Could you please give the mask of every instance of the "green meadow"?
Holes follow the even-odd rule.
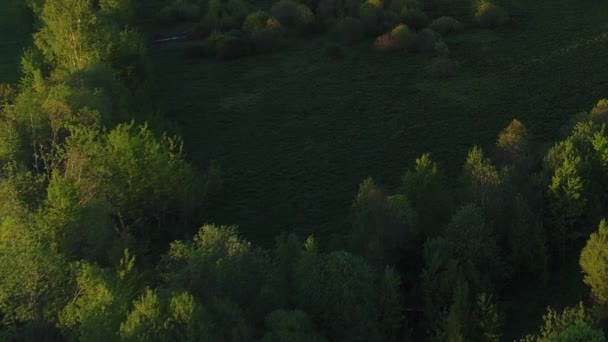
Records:
[[[498,132],[514,118],[520,119],[538,141],[555,140],[563,135],[561,130],[573,114],[589,109],[608,92],[608,42],[607,1],[593,1],[557,0],[548,4],[517,0],[503,3],[515,24],[495,31],[469,27],[462,33],[445,37],[453,59],[460,63],[460,74],[447,80],[432,79],[427,70],[432,56],[403,53],[384,53],[373,49],[371,41],[352,46],[344,46],[345,58],[336,60],[326,56],[324,48],[332,43],[327,35],[291,39],[287,48],[275,53],[228,61],[186,58],[183,53],[184,43],[165,44],[151,50],[157,74],[158,109],[178,125],[190,158],[201,165],[215,159],[223,169],[225,187],[210,220],[228,224],[238,223],[244,235],[272,244],[272,237],[284,230],[321,234],[340,232],[344,224],[359,183],[369,175],[387,188],[397,186],[403,173],[420,154],[429,152],[443,170],[452,176],[459,173],[469,148],[476,143],[492,154]]]

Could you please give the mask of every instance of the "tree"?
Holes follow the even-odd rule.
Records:
[[[438,228],[447,223],[450,219],[452,208],[452,196],[445,181],[445,177],[440,171],[436,163],[432,161],[429,154],[424,154],[415,160],[415,166],[413,170],[409,170],[402,176],[402,189],[403,193],[411,202],[414,212],[418,214],[418,225],[423,236],[435,236],[439,233]]]
[[[469,152],[463,168],[463,175],[465,186],[470,196],[473,200],[483,211],[486,216],[490,219],[494,219],[498,217],[502,208],[501,202],[502,200],[501,187],[502,180],[496,168],[492,163],[490,159],[484,157],[483,151],[475,145]]]
[[[14,326],[19,323],[31,322],[40,323],[54,323],[57,319],[57,314],[65,303],[72,286],[72,279],[69,273],[69,267],[64,257],[52,250],[50,233],[40,225],[37,217],[23,208],[9,216],[3,217],[0,226],[0,288],[0,310],[3,314],[3,320],[5,324]]]
[[[210,319],[206,312],[193,296],[186,292],[167,294],[147,288],[141,296],[134,301],[132,309],[120,326],[120,336],[127,341],[149,341],[153,340],[160,341],[216,341]]]
[[[594,299],[601,304],[608,302],[608,224],[605,219],[601,219],[597,232],[592,233],[581,253],[579,262],[584,274],[584,283],[588,285],[591,289]]]
[[[401,280],[395,269],[387,266],[384,271],[381,284],[380,293],[380,316],[379,329],[383,341],[397,341],[400,331],[404,325],[405,317],[403,313],[403,305],[401,291]]]
[[[516,164],[521,165],[525,163],[529,153],[528,148],[529,148],[528,135],[527,131],[523,124],[515,118],[505,129],[501,131],[498,137],[496,149],[496,155],[497,161],[504,165],[507,164]]]
[[[343,251],[326,254],[318,254],[309,239],[309,246],[300,259],[297,275],[297,304],[299,308],[310,314],[321,331],[326,331],[327,339],[341,341],[367,341],[372,340],[378,336],[377,327],[378,311],[378,288],[372,268],[361,258]]]
[[[592,328],[591,325],[591,319],[581,301],[577,307],[566,307],[560,313],[549,306],[545,315],[543,315],[543,323],[540,328],[540,333],[537,335],[529,335],[522,339],[521,342],[566,342],[589,341],[600,342],[606,340],[601,330]]]
[[[40,16],[43,27],[34,37],[35,44],[44,54],[48,61],[61,71],[68,73],[79,70],[96,61],[103,60],[107,53],[107,45],[109,41],[107,33],[100,29],[99,20],[91,0],[46,0],[44,4]]]
[[[230,300],[243,309],[249,318],[260,320],[269,312],[283,305],[285,298],[276,287],[280,284],[278,274],[268,255],[262,250],[252,247],[250,243],[239,236],[235,227],[204,225],[191,241],[176,241],[171,244],[168,254],[163,256],[160,266],[161,272],[166,284],[169,288],[186,290],[205,304],[209,304],[212,300],[211,296],[224,299]]]
[[[265,342],[321,342],[326,340],[316,332],[312,321],[306,313],[300,310],[287,311],[285,310],[276,310],[267,315],[266,319],[266,327],[267,331],[260,341]]]

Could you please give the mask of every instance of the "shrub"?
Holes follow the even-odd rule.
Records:
[[[209,0],[207,8],[207,13],[204,18],[204,22],[211,29],[226,31],[240,27],[240,23],[244,20],[248,12],[248,4],[243,0]]]
[[[384,51],[389,51],[393,50],[394,47],[393,40],[390,33],[386,33],[376,38],[374,42],[374,47],[379,50]]]
[[[217,57],[224,59],[233,59],[246,56],[251,52],[249,41],[245,38],[243,36],[241,32],[236,30],[230,32],[222,36],[222,37],[215,45],[216,49]]]
[[[601,99],[591,111],[589,114],[590,119],[595,122],[602,123],[608,123],[608,99]]]
[[[298,7],[298,24],[300,31],[308,32],[312,31],[314,26],[315,20],[315,16],[309,7],[301,3]]]
[[[442,57],[437,57],[430,63],[429,71],[434,78],[438,78],[442,79],[452,77],[458,72],[459,68],[459,63],[456,62],[448,58]]]
[[[462,31],[464,27],[462,23],[456,19],[452,17],[447,16],[443,16],[432,21],[429,28],[443,35],[454,32]]]
[[[477,6],[477,9],[475,13],[475,18],[481,27],[489,28],[502,26],[508,22],[509,17],[506,11],[500,7],[486,0],[480,0]]]
[[[325,49],[325,54],[329,57],[333,59],[339,59],[344,57],[345,53],[343,49],[338,45],[334,44],[330,45],[328,45]]]
[[[405,7],[402,12],[403,21],[411,28],[415,30],[418,30],[428,26],[429,22],[429,18],[422,10],[415,8],[409,8]]]
[[[439,41],[440,37],[437,33],[430,29],[426,28],[418,33],[416,38],[416,49],[420,52],[435,52],[435,44]]]
[[[340,40],[350,44],[359,40],[363,37],[364,29],[363,23],[358,19],[349,16],[338,20],[335,29],[335,33]]]
[[[410,30],[407,25],[402,24],[393,28],[390,34],[392,39],[393,47],[396,50],[412,50],[415,44],[416,40],[416,34]]]
[[[167,23],[172,23],[176,21],[199,21],[202,13],[201,9],[199,5],[185,2],[179,2],[165,7],[160,11],[159,16],[159,21]]]
[[[266,29],[271,30],[279,30],[281,27],[281,25],[277,19],[264,11],[257,11],[248,15],[245,20],[242,28],[244,32],[251,34],[255,33],[254,32]]]
[[[281,43],[281,30],[269,29],[266,28],[255,32],[251,36],[251,42],[254,49],[257,53],[272,51],[279,47]]]
[[[280,23],[286,26],[293,26],[297,24],[299,16],[299,11],[298,4],[291,0],[280,0],[271,7],[271,13],[278,19]]]
[[[399,14],[391,10],[382,10],[379,15],[377,19],[378,24],[377,25],[379,32],[385,32],[389,30],[402,23],[402,20]]]
[[[447,45],[443,40],[440,40],[435,43],[435,45],[434,50],[438,57],[448,57],[450,53],[450,51]]]
[[[422,5],[419,0],[392,0],[390,3],[390,9],[394,11],[396,11],[400,13],[404,8],[418,9],[422,9]]]

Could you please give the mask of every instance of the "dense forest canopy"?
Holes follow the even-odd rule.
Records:
[[[226,179],[218,162],[193,163],[169,113],[154,113],[157,66],[149,50],[178,40],[184,56],[194,63],[211,60],[218,69],[238,59],[271,54],[286,48],[286,42],[333,37],[324,53],[335,62],[362,46],[374,53],[429,60],[426,74],[437,85],[467,71],[452,55],[447,37],[471,30],[517,29],[517,17],[510,16],[508,2],[484,0],[317,0],[261,2],[238,0],[27,0],[27,6],[16,2],[0,5],[28,13],[19,18],[32,26],[31,45],[22,52],[20,82],[0,83],[0,339],[12,341],[115,340],[142,341],[500,341],[514,338],[521,341],[605,341],[608,312],[608,212],[608,100],[599,98],[573,117],[558,142],[544,141],[517,118],[497,133],[493,149],[471,146],[458,172],[447,172],[433,155],[425,152],[400,171],[399,186],[385,186],[374,177],[364,178],[354,192],[344,224],[328,234],[299,235],[286,227],[271,247],[242,235],[235,221],[228,225],[212,222]],[[587,286],[580,302],[551,301],[535,330],[519,329],[511,322],[527,308],[518,307],[538,289],[550,288],[558,273],[580,281]],[[162,28],[173,34],[152,34]],[[605,31],[594,43],[608,37]]]

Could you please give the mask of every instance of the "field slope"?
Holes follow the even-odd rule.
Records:
[[[344,226],[350,202],[363,178],[371,176],[388,186],[398,185],[401,173],[422,153],[428,152],[453,176],[459,172],[468,148],[477,143],[491,152],[497,134],[512,118],[518,118],[541,140],[556,138],[571,114],[590,109],[598,99],[608,96],[608,1],[555,0],[548,4],[520,0],[504,4],[516,22],[515,27],[497,31],[469,29],[464,33],[447,39],[453,57],[462,64],[462,73],[453,79],[442,81],[432,80],[425,71],[431,56],[379,53],[368,44],[347,48],[348,56],[341,60],[332,60],[323,53],[329,41],[321,37],[296,40],[283,52],[227,62],[185,59],[181,44],[162,46],[151,51],[158,70],[159,108],[169,119],[179,123],[190,157],[201,164],[216,159],[224,169],[226,190],[210,220],[220,223],[239,224],[243,233],[257,241],[268,242],[280,231],[295,229],[303,233],[338,231]]]

